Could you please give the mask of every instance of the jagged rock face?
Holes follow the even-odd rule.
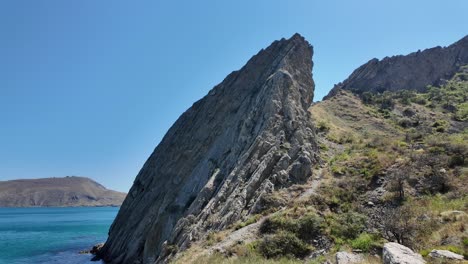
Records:
[[[208,230],[221,230],[252,211],[262,195],[275,189],[306,181],[311,175],[311,167],[316,163],[318,155],[314,129],[310,121],[307,110],[313,99],[314,84],[312,78],[312,47],[297,33],[292,38],[273,42],[269,47],[251,58],[243,68],[228,75],[224,81],[209,92],[204,98],[197,102],[178,119],[149,158],[139,173],[109,232],[109,237],[99,256],[109,263],[145,263],[164,262],[167,245],[176,245],[181,249],[188,247],[191,242],[204,236]]]
[[[326,99],[336,94],[338,90],[344,89],[353,91],[357,93],[370,92],[396,91],[401,90],[409,90],[424,91],[428,85],[439,85],[441,81],[449,79],[458,71],[460,66],[468,64],[468,35],[454,44],[444,48],[437,47],[421,51],[415,52],[405,56],[399,56],[387,57],[382,60],[373,59],[358,68],[344,81],[336,85],[324,99]]]

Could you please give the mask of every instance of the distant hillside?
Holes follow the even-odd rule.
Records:
[[[25,179],[5,181],[0,181],[0,207],[33,207],[42,206],[46,207],[59,206],[120,206],[127,194],[107,189],[96,182],[86,177],[82,177],[70,176],[72,177],[57,178]]]

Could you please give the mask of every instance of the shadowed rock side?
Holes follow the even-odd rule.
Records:
[[[73,177],[32,179],[27,179],[4,181],[0,181],[0,207],[36,207],[67,206],[120,206],[125,198],[125,193],[109,190],[98,183],[88,178],[72,176]]]
[[[167,251],[175,245],[182,250],[188,247],[190,243],[206,235],[206,230],[221,230],[242,217],[255,211],[259,197],[276,189],[307,180],[311,175],[311,167],[317,160],[317,149],[314,129],[309,118],[307,110],[313,99],[314,84],[312,78],[312,48],[304,38],[297,34],[287,40],[275,41],[267,48],[251,58],[243,68],[228,75],[225,80],[184,113],[171,128],[140,171],[110,230],[108,239],[99,256],[109,263],[146,263],[163,262]]]
[[[351,90],[359,94],[366,91],[373,92],[408,90],[425,91],[427,85],[440,85],[441,81],[449,79],[458,71],[460,66],[468,64],[468,35],[457,42],[447,47],[437,47],[416,52],[410,54],[405,56],[401,55],[397,56],[387,57],[381,60],[375,58],[358,68],[344,81],[336,85],[324,99],[326,99],[336,94],[339,89]]]

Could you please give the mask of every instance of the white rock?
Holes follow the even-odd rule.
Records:
[[[341,251],[343,252],[337,252],[336,255],[336,263],[339,264],[347,264],[362,263],[363,259],[362,255],[358,254],[355,254],[347,252]]]
[[[426,263],[420,254],[415,253],[409,248],[397,243],[391,242],[385,244],[383,250],[383,263],[386,264],[422,264]]]
[[[464,258],[463,256],[452,252],[447,250],[433,250],[428,254],[433,258],[443,258],[457,260],[463,260]]]

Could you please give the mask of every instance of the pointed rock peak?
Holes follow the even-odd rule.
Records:
[[[238,71],[232,73],[219,85],[212,90],[210,94],[216,93],[232,80],[236,83],[240,81],[244,82],[249,79],[248,85],[243,88],[255,89],[255,85],[262,82],[276,74],[285,74],[299,84],[298,87],[302,95],[301,99],[303,107],[307,108],[312,103],[314,92],[314,83],[312,79],[312,69],[313,65],[312,60],[313,52],[313,48],[306,39],[297,33],[288,39],[277,40],[270,44],[267,48],[260,51],[248,61],[244,67]],[[244,78],[237,78],[241,76]]]
[[[296,33],[288,40],[293,41],[300,41],[305,43],[309,45],[310,45],[306,39],[301,35],[298,33]]]
[[[458,41],[453,44],[454,45],[461,45],[468,46],[468,35],[465,36]]]
[[[106,261],[114,263],[162,263],[167,255],[167,245],[176,246],[183,251],[195,240],[202,238],[211,230],[222,230],[242,218],[262,211],[262,197],[275,190],[307,181],[312,173],[312,166],[317,163],[318,150],[313,126],[307,110],[312,101],[314,86],[312,78],[312,48],[304,38],[295,34],[292,38],[273,42],[270,46],[251,58],[243,68],[230,74],[206,96],[197,102],[180,117],[170,129],[156,148],[139,173],[109,232],[109,238],[99,255]]]

